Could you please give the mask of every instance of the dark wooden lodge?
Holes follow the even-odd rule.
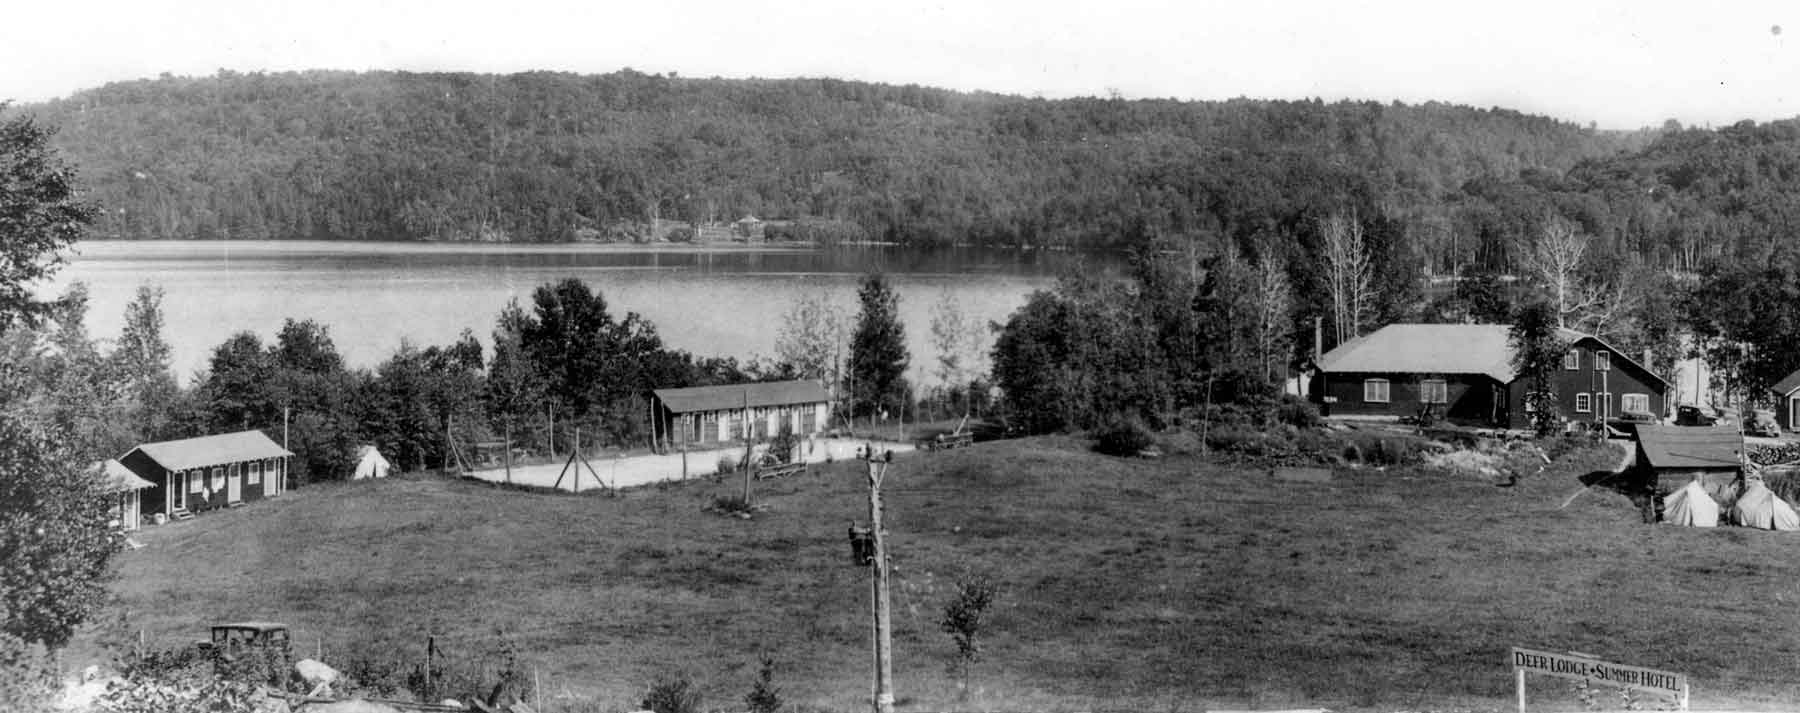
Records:
[[[207,510],[234,506],[279,494],[284,488],[288,458],[293,455],[258,430],[139,445],[117,460],[139,477],[154,484],[142,491],[142,515],[147,518],[159,514],[176,519]]]

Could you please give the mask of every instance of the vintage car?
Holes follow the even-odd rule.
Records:
[[[1680,405],[1676,412],[1675,426],[1706,426],[1723,425],[1729,422],[1728,418],[1716,410],[1710,407],[1693,405]]]
[[[1614,432],[1619,434],[1613,437],[1626,438],[1635,438],[1638,426],[1644,424],[1654,424],[1660,421],[1655,415],[1645,412],[1625,411],[1607,420],[1606,425]]]
[[[248,621],[211,626],[211,638],[197,643],[198,648],[216,650],[225,660],[230,660],[240,653],[252,649],[275,649],[285,652],[291,647],[287,625],[270,622]]]
[[[1775,418],[1774,411],[1765,409],[1754,409],[1743,421],[1742,432],[1748,435],[1772,438],[1778,438],[1782,432]]]

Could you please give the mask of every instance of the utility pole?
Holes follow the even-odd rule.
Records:
[[[885,531],[882,525],[882,508],[880,488],[892,458],[891,450],[878,458],[870,445],[865,445],[863,456],[868,469],[869,491],[870,528],[873,545],[872,575],[871,580],[873,615],[874,713],[893,713],[895,699],[892,683],[891,631]]]

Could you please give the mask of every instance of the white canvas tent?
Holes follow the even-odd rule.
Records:
[[[1720,508],[1699,480],[1695,479],[1665,499],[1664,522],[1677,525],[1696,527],[1717,527],[1719,519]]]
[[[1777,496],[1759,479],[1750,479],[1730,512],[1732,523],[1741,526],[1772,530],[1791,531],[1800,530],[1800,517],[1791,506]]]
[[[392,465],[382,455],[374,445],[365,445],[359,451],[358,460],[351,479],[381,478],[388,477]]]

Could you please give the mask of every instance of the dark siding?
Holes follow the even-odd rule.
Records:
[[[1609,351],[1597,340],[1589,338],[1577,341],[1573,348],[1579,355],[1578,369],[1570,370],[1558,367],[1552,377],[1553,386],[1564,417],[1576,422],[1597,420],[1604,413],[1615,417],[1623,411],[1623,397],[1627,394],[1644,394],[1648,396],[1650,411],[1659,417],[1669,417],[1665,383],[1615,353],[1611,362],[1611,369],[1604,372],[1594,369],[1596,351]],[[1523,377],[1514,382],[1512,402],[1516,428],[1529,426],[1523,408],[1524,395],[1528,391],[1529,381]],[[1603,387],[1610,397],[1603,407],[1598,396],[1592,396],[1589,412],[1576,412],[1577,393],[1598,394]]]
[[[166,471],[152,459],[141,451],[133,450],[120,460],[121,464],[143,479],[152,483],[153,487],[141,489],[141,509],[140,518],[148,520],[149,516],[158,513],[166,513],[167,490],[166,483]]]
[[[1421,381],[1427,378],[1442,378],[1446,383],[1446,403],[1443,414],[1449,421],[1471,425],[1493,425],[1496,381],[1481,375],[1416,375],[1360,373],[1332,373],[1315,376],[1313,394],[1334,397],[1335,402],[1324,403],[1322,397],[1316,397],[1325,413],[1332,415],[1414,417],[1420,412]],[[1364,382],[1369,379],[1386,379],[1389,383],[1389,403],[1369,403],[1364,401]]]

